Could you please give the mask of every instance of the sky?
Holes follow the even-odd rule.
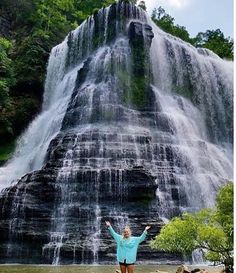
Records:
[[[148,13],[151,14],[152,10],[156,7],[162,6],[168,14],[175,18],[175,23],[185,27],[192,37],[196,36],[198,32],[204,32],[209,29],[210,30],[214,30],[218,28],[224,33],[225,37],[234,37],[233,28],[233,0],[145,0],[146,5]]]

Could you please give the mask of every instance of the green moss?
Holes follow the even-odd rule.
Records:
[[[144,107],[146,103],[146,81],[144,77],[133,77],[131,85],[131,100],[133,104],[140,108]]]
[[[134,74],[131,78],[125,69],[124,71],[119,71],[118,74],[119,83],[122,90],[123,91],[122,96],[122,101],[127,104],[131,104],[136,107],[138,108],[142,108],[145,106],[147,98],[146,97],[146,89],[147,85],[146,83],[147,81],[144,76],[134,76]]]
[[[11,142],[4,144],[0,146],[0,161],[5,161],[9,159],[13,152],[15,148],[15,141],[11,141]]]
[[[131,35],[132,39],[130,40],[130,44],[132,51],[132,75],[130,87],[131,91],[130,92],[130,99],[133,105],[138,108],[138,109],[143,108],[148,104],[148,90],[147,88],[150,81],[149,74],[149,50],[145,47],[144,40],[143,36],[141,34],[140,36],[136,35]],[[135,27],[131,25],[131,34],[135,31]]]
[[[122,91],[121,97],[123,102],[127,104],[129,103],[130,83],[129,85],[130,77],[127,71],[123,70],[119,70],[117,73],[118,81],[119,81],[119,85]]]
[[[144,47],[140,45],[136,45],[138,46],[134,47],[132,51],[133,55],[133,71],[135,75],[144,75],[145,73],[145,68],[149,58],[148,54],[146,54]]]

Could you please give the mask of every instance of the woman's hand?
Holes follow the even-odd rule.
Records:
[[[150,226],[146,226],[145,229],[145,231],[147,231],[152,227]]]
[[[107,227],[110,227],[111,225],[109,221],[105,221]]]

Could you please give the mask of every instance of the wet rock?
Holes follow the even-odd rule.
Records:
[[[200,271],[202,270],[198,268],[191,270],[191,273],[201,272]]]
[[[178,267],[176,273],[190,273],[191,272],[187,266],[186,265],[182,265]]]

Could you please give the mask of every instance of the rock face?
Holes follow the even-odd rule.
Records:
[[[179,96],[159,92],[159,86],[154,86],[156,74],[153,66],[154,56],[152,52],[154,33],[146,15],[141,9],[122,0],[88,18],[77,30],[70,33],[62,44],[53,49],[49,61],[43,111],[32,127],[37,133],[30,139],[36,143],[27,152],[39,151],[34,157],[20,158],[22,165],[37,166],[26,168],[28,173],[3,192],[0,199],[0,262],[37,263],[65,264],[70,263],[115,263],[115,245],[104,224],[105,220],[111,221],[115,230],[120,233],[126,224],[130,225],[134,235],[140,235],[147,224],[152,226],[148,240],[158,233],[163,224],[162,217],[170,217],[180,214],[182,208],[193,209],[196,204],[205,206],[206,195],[198,196],[204,192],[195,176],[200,174],[203,182],[208,182],[209,192],[214,192],[225,180],[225,174],[231,167],[225,156],[209,140],[201,131],[205,130],[204,119],[197,108],[189,101]],[[148,241],[140,246],[138,260],[145,261],[150,260],[168,262],[182,259],[176,255],[150,250]],[[196,166],[195,162],[200,159],[203,165]],[[217,165],[221,164],[220,172],[214,170]],[[165,74],[159,84],[167,80]],[[212,159],[213,154],[216,158],[216,163]],[[210,163],[215,167],[209,170]],[[211,176],[210,182],[205,177]]]
[[[112,129],[109,125],[102,128],[97,127],[96,122],[107,122],[107,119],[116,122],[126,120],[127,111],[121,104],[114,105],[104,113],[102,112],[101,89],[93,97],[93,110],[89,122],[84,116],[83,108],[87,102],[83,95],[84,84],[90,75],[94,63],[89,56],[83,66],[78,72],[76,83],[62,125],[62,131],[50,142],[44,167],[23,177],[15,186],[7,189],[0,200],[2,210],[0,216],[1,245],[0,254],[1,261],[45,263],[57,263],[60,258],[60,263],[88,263],[102,261],[114,262],[115,247],[104,225],[104,221],[109,219],[113,221],[123,215],[123,218],[138,219],[138,223],[134,227],[134,233],[140,234],[146,224],[152,222],[156,224],[153,233],[157,232],[161,225],[161,220],[153,221],[154,212],[150,212],[149,208],[156,195],[157,184],[152,173],[142,166],[136,166],[136,145],[145,145],[150,141],[150,137],[143,135],[134,135],[119,127]],[[136,75],[144,77],[145,71],[145,62],[148,63],[148,53],[144,39],[148,38],[150,46],[153,35],[150,26],[139,23],[130,23],[127,40],[134,47],[138,46],[140,51],[146,51],[139,65],[142,69]],[[142,13],[131,5],[112,5],[108,13],[110,26],[107,35],[107,44],[115,39],[115,22],[126,23],[116,18],[122,14],[128,18],[131,11]],[[94,19],[96,35],[104,35],[101,31],[101,14],[95,14]],[[96,125],[82,133],[77,132],[74,128],[88,122]],[[102,82],[104,79],[95,70],[96,83]],[[149,250],[146,246],[139,254],[144,258]],[[74,47],[72,33],[68,40],[69,47]],[[98,47],[102,41],[93,41],[93,47]],[[80,53],[85,54],[82,46]],[[76,58],[74,53],[72,62]],[[67,54],[71,54],[72,48]]]

